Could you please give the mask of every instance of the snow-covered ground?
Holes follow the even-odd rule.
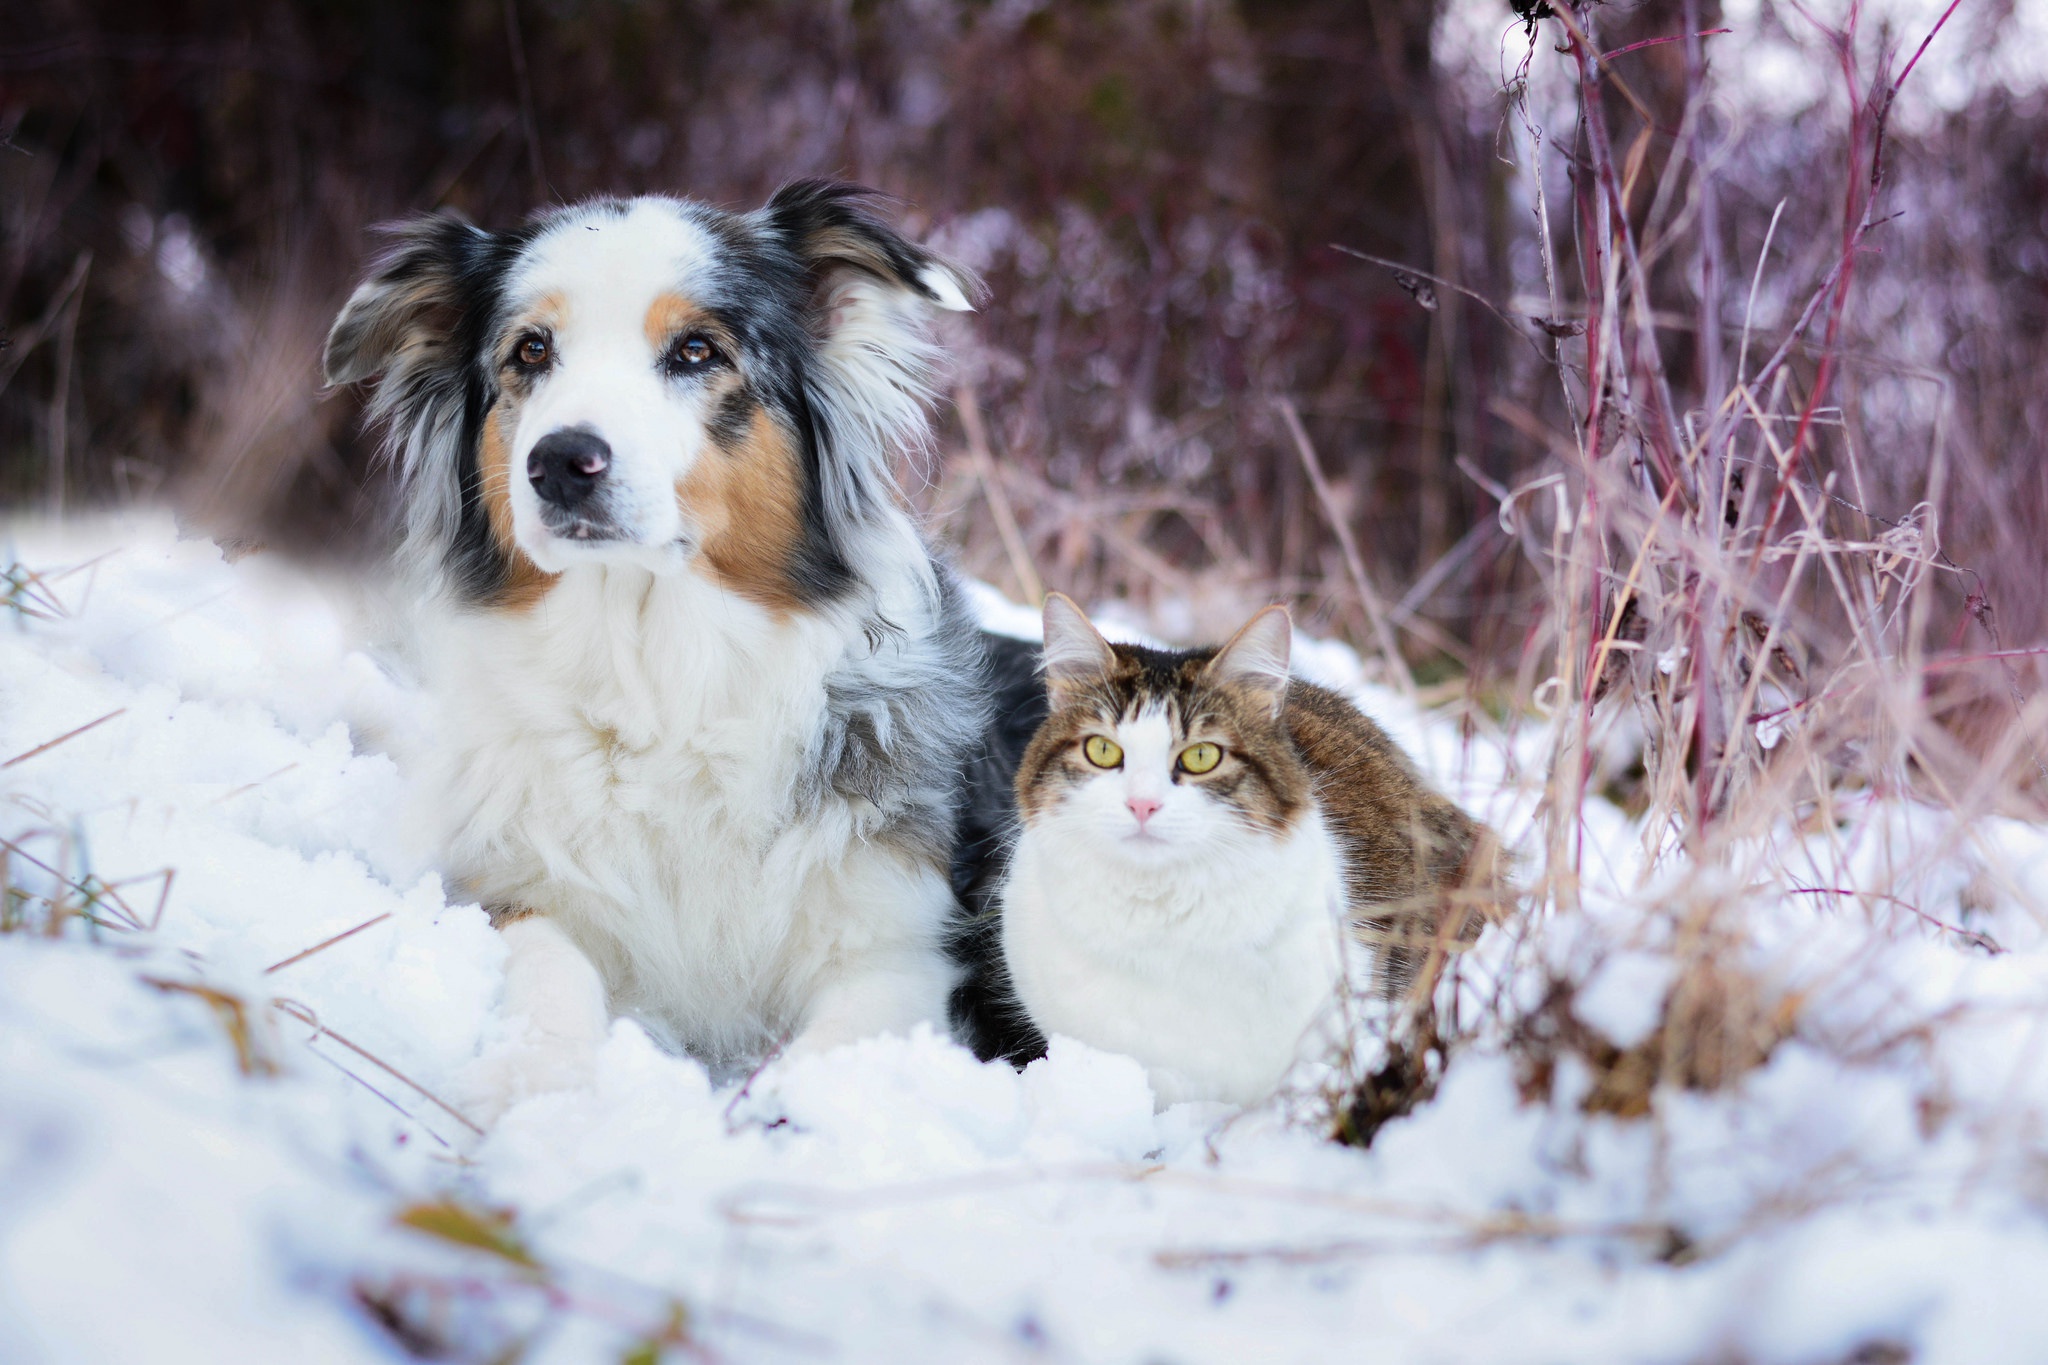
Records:
[[[0,1361],[29,1362],[456,1359],[595,1360],[856,1360],[1680,1362],[2032,1362],[2048,1353],[2048,951],[2036,918],[2048,853],[2042,830],[1983,818],[1962,831],[1911,807],[1884,814],[1891,836],[1828,872],[1914,893],[1914,914],[1855,911],[1834,895],[1758,900],[1728,958],[1764,983],[1790,1023],[1764,1065],[1715,1092],[1661,1086],[1647,1117],[1585,1112],[1592,1072],[1567,1049],[1543,1098],[1502,1025],[1455,1054],[1436,1099],[1355,1151],[1284,1115],[1183,1106],[1158,1114],[1136,1063],[1064,1042],[1020,1075],[931,1035],[880,1039],[782,1069],[759,1092],[724,1086],[619,1022],[591,1088],[528,1100],[481,1138],[436,1100],[496,1027],[503,952],[477,907],[450,902],[409,835],[404,772],[386,753],[422,724],[415,699],[354,644],[357,598],[144,520],[16,531],[0,559],[46,573],[0,608],[0,823],[7,885],[72,905],[63,934],[0,933]],[[1689,902],[1713,870],[1640,882],[1642,831],[1598,801],[1587,808],[1586,907],[1569,918],[1488,931],[1465,987],[1507,1021],[1536,1006],[1550,973],[1577,981],[1576,1015],[1623,1049],[1656,1027]],[[1355,690],[1461,799],[1514,834],[1528,825],[1541,741],[1490,740],[1358,683],[1356,660],[1336,646],[1307,647],[1304,668]],[[1964,918],[2009,951],[1994,956],[1924,922]],[[43,925],[46,908],[13,896],[5,920]]]

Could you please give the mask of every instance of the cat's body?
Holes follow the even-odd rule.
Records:
[[[1270,1095],[1297,1057],[1323,1037],[1345,975],[1345,940],[1374,939],[1383,988],[1404,987],[1441,924],[1445,892],[1465,874],[1481,829],[1426,783],[1383,731],[1338,694],[1287,677],[1289,627],[1284,611],[1263,612],[1224,649],[1174,653],[1105,643],[1069,601],[1048,599],[1046,663],[1052,710],[1026,754],[1017,779],[1022,828],[1002,895],[1001,937],[1010,984],[1032,1025],[1138,1058],[1162,1104],[1195,1098],[1250,1104]]]
[[[1098,862],[1084,870],[1065,840],[1026,827],[1014,856],[1004,904],[1005,951],[1013,987],[1038,1028],[1138,1058],[1145,1066],[1159,1104],[1201,1099],[1253,1104],[1271,1093],[1333,1002],[1341,977],[1342,866],[1336,843],[1318,813],[1308,812],[1285,839],[1250,838],[1216,847],[1192,877],[1161,877],[1151,870]]]

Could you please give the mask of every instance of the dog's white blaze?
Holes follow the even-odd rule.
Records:
[[[952,974],[939,945],[952,894],[944,873],[869,837],[866,804],[833,797],[799,810],[797,783],[826,723],[825,678],[849,653],[867,654],[857,611],[771,613],[692,574],[657,575],[631,567],[577,565],[529,613],[456,614],[433,634],[436,691],[444,700],[437,771],[425,813],[439,821],[449,867],[481,901],[523,906],[549,916],[601,969],[618,1010],[636,1015],[667,1040],[725,1059],[745,1057],[793,1031],[813,1049],[943,1016]],[[922,639],[935,615],[928,560],[907,519],[865,547],[884,613]]]
[[[545,297],[559,306],[552,366],[523,406],[512,442],[510,492],[516,541],[543,571],[557,572],[574,563],[632,563],[657,572],[673,572],[687,562],[697,530],[685,524],[673,490],[707,445],[705,388],[664,377],[646,333],[647,312],[663,294],[692,295],[692,281],[707,273],[714,245],[705,230],[665,200],[638,200],[623,214],[573,215],[535,243],[509,284],[508,304],[518,314]],[[534,445],[553,431],[585,425],[610,444],[613,459],[604,496],[623,541],[585,543],[552,534],[540,521],[541,504],[524,471]]]

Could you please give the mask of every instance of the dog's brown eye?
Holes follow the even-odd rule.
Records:
[[[516,357],[520,364],[529,367],[537,367],[546,363],[550,355],[550,348],[546,339],[538,335],[529,335],[520,341],[515,352]]]
[[[687,364],[693,366],[701,366],[711,361],[717,354],[716,350],[708,340],[700,336],[692,335],[683,340],[677,349],[678,356]]]

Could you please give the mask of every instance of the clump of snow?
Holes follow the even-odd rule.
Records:
[[[1845,851],[1812,894],[1757,898],[1729,970],[1798,1008],[1765,1062],[1720,1090],[1661,1085],[1647,1118],[1584,1111],[1594,1063],[1570,1053],[1535,1087],[1506,1029],[1479,1027],[1450,1061],[1435,1098],[1355,1151],[1283,1113],[1182,1105],[1158,1114],[1137,1064],[1063,1040],[1023,1073],[981,1063],[935,1032],[872,1040],[723,1086],[620,1020],[587,1087],[528,1099],[481,1136],[438,1102],[497,1021],[504,952],[477,907],[451,902],[403,825],[406,776],[382,748],[418,722],[409,690],[354,644],[352,599],[255,555],[238,561],[148,520],[16,530],[13,553],[64,613],[0,609],[0,763],[101,722],[0,772],[11,933],[0,934],[0,1358],[10,1362],[406,1359],[409,1349],[566,1362],[705,1348],[726,1359],[1457,1360],[2033,1361],[2048,1353],[2047,1273],[2048,959],[2029,897],[2048,867],[2042,830],[1987,818],[1964,830],[1911,806],[1876,813],[1883,839]],[[1487,931],[1457,987],[1468,1018],[1532,1007],[1550,978],[1576,972],[1578,1020],[1624,1050],[1666,1025],[1686,902],[1713,879],[1657,872],[1644,850],[1660,845],[1617,809],[1588,802],[1582,908]],[[1447,786],[1533,857],[1531,822],[1542,743],[1496,738],[1367,684],[1343,647],[1303,639],[1297,666],[1351,692]],[[56,939],[34,932],[35,895],[91,907]],[[983,619],[1028,637],[1036,615],[976,589]]]
[[[1631,1048],[1647,1039],[1660,1021],[1662,1003],[1674,974],[1674,963],[1666,956],[1640,952],[1623,952],[1607,957],[1574,996],[1574,1014],[1620,1048]]]

